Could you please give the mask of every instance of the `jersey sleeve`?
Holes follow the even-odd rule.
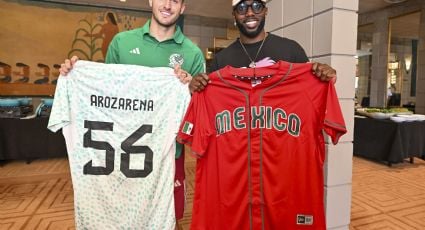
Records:
[[[70,110],[68,86],[70,80],[70,76],[66,77],[60,76],[58,80],[55,92],[52,109],[51,108],[51,113],[49,118],[48,127],[51,131],[55,132],[60,129],[69,124],[70,120]]]
[[[202,157],[206,151],[208,146],[209,140],[211,136],[211,130],[209,126],[208,117],[205,101],[202,93],[193,93],[191,100],[183,120],[180,127],[177,137],[177,141],[184,144],[188,144],[191,148],[193,154],[198,157]]]
[[[347,132],[344,120],[334,85],[332,82],[329,82],[326,105],[326,109],[324,121],[324,131],[331,137],[333,144],[338,144],[339,138]]]

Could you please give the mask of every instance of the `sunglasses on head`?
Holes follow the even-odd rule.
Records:
[[[244,2],[239,3],[234,9],[237,13],[241,15],[245,15],[247,12],[249,7],[251,7],[251,10],[254,12],[252,13],[258,14],[262,12],[265,6],[264,3],[258,1],[254,1],[250,4],[247,4],[247,3],[243,1]]]

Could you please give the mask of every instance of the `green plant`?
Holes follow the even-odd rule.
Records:
[[[79,20],[80,27],[76,30],[73,42],[72,43],[71,50],[68,54],[69,58],[75,55],[79,56],[82,59],[93,61],[94,57],[97,52],[101,52],[101,48],[96,46],[96,41],[103,38],[93,36],[95,30],[101,27],[101,24],[98,23],[94,24],[90,22],[86,19]]]

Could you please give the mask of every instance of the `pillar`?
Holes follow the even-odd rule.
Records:
[[[353,136],[354,118],[355,74],[355,62],[357,31],[357,20],[358,0],[347,1],[331,0],[270,0],[267,5],[269,10],[266,25],[266,30],[271,31],[275,34],[295,40],[303,46],[310,60],[328,64],[337,70],[338,78],[336,85],[339,100],[347,127],[348,133],[341,138],[339,144],[334,147],[328,139],[326,144],[327,154],[324,168],[325,194],[326,221],[328,229],[349,229],[350,220],[351,198]]]
[[[422,6],[420,23],[418,49],[417,64],[417,71],[416,92],[416,99],[415,112],[421,114],[425,114],[425,4],[422,5]]]
[[[375,30],[373,34],[372,49],[372,64],[370,94],[370,107],[386,107],[387,97],[387,74],[388,59],[389,51],[388,53],[389,43],[389,22],[388,17],[384,17],[374,22]]]

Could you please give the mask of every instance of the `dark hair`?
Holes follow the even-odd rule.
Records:
[[[114,14],[112,12],[108,12],[106,16],[108,17],[112,24],[117,25],[117,22],[116,22]]]

